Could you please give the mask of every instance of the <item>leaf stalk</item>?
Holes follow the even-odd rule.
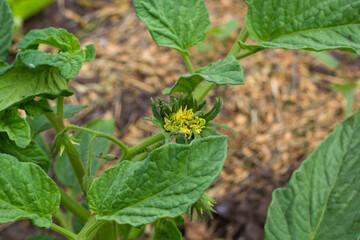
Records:
[[[132,158],[132,157],[146,149],[148,147],[156,143],[165,139],[165,137],[163,133],[159,133],[147,139],[141,143],[132,148],[130,148],[127,154],[123,155],[123,158],[122,156],[121,161],[124,160],[128,160]]]
[[[89,240],[93,239],[96,234],[101,226],[105,223],[107,222],[99,220],[101,221],[96,220],[96,215],[92,215],[88,220],[85,225],[79,233],[76,239],[77,240]]]
[[[77,235],[70,231],[69,231],[66,229],[53,223],[52,224],[50,227],[50,228],[59,233],[71,239],[75,240],[77,239]]]
[[[196,71],[195,70],[192,64],[188,55],[182,52],[180,52],[182,57],[183,57],[183,58],[188,69],[191,74],[192,74]]]
[[[121,148],[122,149],[124,153],[122,154],[125,154],[130,151],[129,150],[128,146],[127,146],[119,140],[116,138],[108,134],[101,132],[96,131],[88,128],[74,125],[69,125],[65,128],[64,128],[60,134],[63,134],[71,130],[75,130],[85,132],[92,135],[100,138],[104,138],[111,141]]]
[[[58,119],[64,119],[64,98],[63,96],[59,96],[57,100],[57,113]],[[64,121],[59,121],[62,122]],[[61,126],[61,123],[60,124]]]
[[[95,134],[91,139],[89,145],[88,155],[87,170],[87,175],[90,176],[92,175],[91,171],[92,167],[91,168],[92,163],[93,153],[93,146],[97,137]]]
[[[69,137],[69,136],[66,135],[62,143],[65,147],[65,150],[67,154],[76,177],[82,190],[83,190],[83,183],[82,183],[85,172],[84,167],[80,159],[79,154],[77,150],[72,143]],[[53,112],[48,112],[50,113],[45,113],[45,115],[55,130],[58,134],[62,132],[65,128],[64,127],[63,119],[59,120],[57,115]],[[61,122],[62,124],[59,123]]]
[[[245,25],[241,30],[234,43],[232,47],[227,56],[230,56],[235,54],[239,52],[242,48],[240,44],[239,45],[240,40],[241,42],[245,42],[249,35],[248,31]]]
[[[236,59],[238,59],[238,60],[246,57],[256,53],[262,50],[260,47],[259,49],[253,50],[252,51],[248,50],[242,52],[236,55]]]
[[[60,190],[61,198],[61,205],[76,216],[82,223],[86,223],[91,215],[90,212],[83,207],[77,202],[69,196],[61,189],[58,190]]]

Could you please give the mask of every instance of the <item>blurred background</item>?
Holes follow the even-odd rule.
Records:
[[[181,228],[185,239],[192,240],[230,239],[243,240],[263,240],[263,229],[273,190],[286,184],[292,174],[316,147],[335,127],[360,106],[360,58],[354,54],[335,51],[317,53],[283,50],[265,50],[240,61],[245,71],[246,82],[245,86],[220,86],[213,89],[206,99],[212,107],[216,96],[223,96],[223,108],[216,121],[234,128],[237,132],[236,136],[229,130],[219,130],[229,136],[228,156],[223,171],[207,193],[218,201],[213,219],[187,221]],[[86,108],[67,122],[80,125],[94,118],[115,118],[116,136],[127,144],[134,145],[151,135],[157,133],[159,129],[142,118],[151,116],[150,97],[160,97],[162,89],[172,86],[181,74],[188,72],[180,54],[173,50],[157,46],[152,40],[147,28],[136,16],[131,0],[48,0],[44,1],[20,0],[9,0],[17,19],[17,29],[11,49],[12,61],[16,53],[15,46],[29,30],[50,27],[61,27],[76,35],[83,44],[95,44],[97,55],[95,60],[84,65],[79,75],[69,83],[75,94],[66,99],[67,103],[78,104],[91,104],[92,108]],[[196,69],[226,57],[244,23],[247,10],[246,4],[241,0],[204,0],[210,12],[211,28],[204,43],[190,49],[191,59]],[[0,225],[0,240],[22,240],[41,231],[28,221],[20,221],[10,224]],[[46,136],[50,144],[54,133],[48,130]],[[120,151],[113,146],[110,153],[120,156]],[[102,170],[109,168],[111,164],[104,164]],[[149,239],[147,234],[141,239]],[[49,230],[52,236],[58,236]]]

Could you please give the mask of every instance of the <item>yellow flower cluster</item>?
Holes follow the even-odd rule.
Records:
[[[193,113],[192,109],[187,110],[187,105],[183,110],[181,106],[177,113],[175,113],[170,116],[170,119],[166,118],[164,119],[165,123],[164,127],[166,131],[184,132],[186,137],[187,136],[191,135],[192,131],[195,131],[196,133],[200,133],[203,128],[205,127],[206,121],[205,119],[197,117],[197,116],[194,117],[195,114]]]

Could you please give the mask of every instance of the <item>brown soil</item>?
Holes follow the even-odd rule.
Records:
[[[221,133],[229,135],[229,146],[228,157],[222,172],[208,193],[218,201],[215,208],[217,212],[212,221],[186,223],[181,229],[188,240],[224,239],[253,240],[263,239],[263,230],[268,206],[271,200],[271,194],[274,189],[285,185],[293,172],[330,131],[343,120],[345,101],[343,95],[330,89],[330,84],[334,83],[339,84],[360,78],[360,58],[350,59],[353,55],[336,51],[330,52],[342,63],[338,69],[331,69],[307,53],[299,51],[273,50],[265,50],[240,61],[244,68],[247,82],[245,86],[221,86],[214,89],[206,99],[212,104],[216,95],[223,97],[224,107],[216,122],[230,126],[238,132],[234,137],[231,131],[225,130]],[[142,119],[147,116],[151,116],[150,99],[160,96],[163,89],[172,85],[180,75],[186,73],[186,68],[179,54],[175,51],[157,46],[152,40],[144,24],[137,19],[131,1],[127,0],[104,1],[78,0],[61,1],[54,3],[25,23],[24,32],[35,28],[62,27],[80,37],[83,45],[91,43],[96,44],[97,56],[93,62],[85,64],[79,76],[70,83],[76,93],[66,101],[76,104],[94,104],[93,108],[84,110],[72,119],[71,123],[82,124],[93,118],[113,116],[116,120],[117,131],[116,136],[128,144],[132,145],[159,131],[152,124]],[[197,68],[225,57],[243,24],[247,6],[241,0],[205,0],[210,12],[212,25],[216,26],[234,19],[239,19],[239,28],[227,40],[206,39],[214,42],[212,51],[200,54],[194,46],[191,50],[192,60]],[[0,239],[22,240],[40,230],[31,226],[29,221],[22,221],[0,229]],[[359,87],[355,92],[354,109],[359,108],[360,98]],[[113,147],[112,154],[120,154],[119,150]]]

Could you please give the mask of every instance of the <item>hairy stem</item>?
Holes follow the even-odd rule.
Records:
[[[182,56],[188,69],[191,74],[195,72],[195,70],[192,64],[188,55],[184,53],[181,52],[181,56]]]
[[[249,35],[248,31],[246,27],[247,26],[244,26],[237,37],[230,51],[229,50],[228,56],[233,55],[237,53],[242,49],[238,41],[245,42],[247,38]]]
[[[132,157],[146,149],[148,147],[156,143],[165,139],[165,137],[163,133],[159,133],[147,139],[141,143],[132,148],[130,148],[128,153],[124,155],[123,156],[121,160],[128,160],[132,158]]]
[[[69,196],[61,189],[59,189],[61,194],[61,205],[76,216],[82,223],[86,223],[91,215],[90,212],[83,207],[77,202]]]
[[[60,132],[61,132],[62,129],[59,123],[57,116],[54,112],[48,112],[44,114],[49,121],[50,123],[57,133]]]
[[[89,190],[94,179],[92,175],[92,164],[93,152],[93,148],[95,141],[97,137],[96,135],[93,135],[90,141],[88,148],[88,159],[86,168],[87,170],[86,175],[85,175],[83,180],[84,192],[84,197],[87,198],[87,194]]]
[[[69,137],[69,136],[66,135],[62,143],[65,147],[65,151],[67,154],[76,177],[82,190],[83,190],[83,183],[82,183],[85,172],[83,165],[80,159],[79,154],[77,150],[74,146]],[[63,127],[64,123],[63,124],[63,119],[59,120],[57,116],[54,112],[48,112],[50,113],[45,113],[45,115],[57,133],[58,133],[62,132],[65,128]]]
[[[118,239],[117,237],[118,233],[117,229],[118,229],[117,225],[115,221],[111,221],[113,222],[107,222],[103,225],[101,227],[98,232],[96,236],[99,237],[100,237],[100,239],[112,240],[116,240]]]
[[[89,145],[88,154],[87,171],[87,175],[90,176],[91,176],[91,172],[92,166],[91,168],[92,163],[93,153],[93,146],[97,137],[97,136],[94,135],[91,139]]]
[[[144,152],[143,152],[137,155],[130,160],[133,162],[143,161],[149,154],[150,153],[146,151]]]
[[[256,53],[262,50],[263,49],[257,49],[252,51],[248,50],[244,51],[239,53],[239,54],[236,55],[236,59],[238,59],[238,60],[246,57]]]
[[[116,138],[108,134],[96,131],[88,128],[73,125],[69,125],[64,129],[62,130],[62,134],[68,132],[66,131],[75,130],[82,131],[100,138],[104,138],[111,141],[117,145],[122,149],[124,153],[122,154],[126,154],[129,150],[129,149],[126,145]]]
[[[83,177],[85,176],[85,172],[83,164],[81,160],[80,159],[79,153],[75,147],[74,146],[69,137],[70,136],[66,136],[65,141],[64,139],[63,143],[65,147],[65,151],[67,155],[70,160],[70,162],[75,173],[75,175],[80,186],[83,191]]]
[[[194,91],[193,95],[195,99],[199,102],[205,97],[208,93],[215,85],[215,83],[207,82],[205,82],[205,83],[198,86]]]
[[[57,113],[58,119],[63,119],[64,117],[64,98],[63,96],[59,96],[57,100]],[[60,126],[61,124],[61,122],[64,122],[62,121],[60,121]]]
[[[72,232],[53,223],[52,224],[50,227],[50,228],[59,233],[71,239],[75,240],[77,239],[77,235]]]
[[[99,229],[105,222],[106,221],[100,221],[96,220],[96,216],[94,215],[92,215],[88,220],[85,225],[80,232],[76,240],[89,240],[93,239]]]

